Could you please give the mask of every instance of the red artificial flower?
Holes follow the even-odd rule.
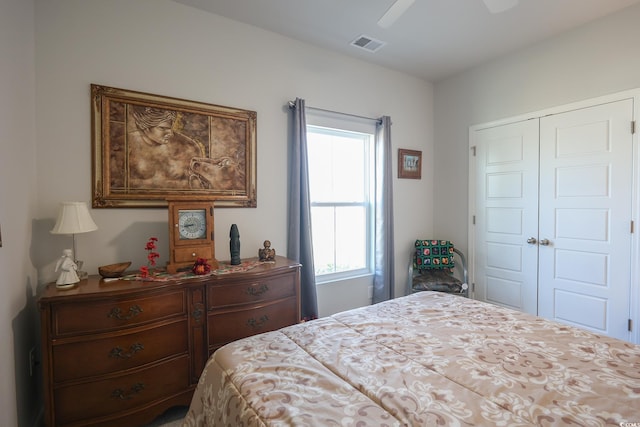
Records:
[[[159,256],[159,254],[155,252],[149,252],[148,256],[147,254],[148,264],[151,266],[155,266],[156,264],[156,258],[160,257]]]
[[[147,278],[149,275],[149,270],[147,266],[144,266],[140,267],[140,274],[141,278]]]
[[[160,256],[158,252],[155,251],[156,247],[156,242],[159,240],[155,237],[150,237],[147,242],[144,249],[148,252],[147,257],[147,266],[140,267],[141,277],[146,279],[149,275],[149,266],[156,266],[156,259]]]
[[[202,275],[210,273],[211,269],[211,265],[207,263],[207,260],[203,258],[197,258],[192,268],[192,272],[197,275]]]

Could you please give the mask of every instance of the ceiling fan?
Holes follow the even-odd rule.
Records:
[[[379,20],[378,25],[384,28],[389,28],[400,16],[404,14],[409,7],[416,1],[414,0],[396,0]],[[484,4],[490,12],[494,14],[506,11],[518,5],[519,0],[483,0]]]

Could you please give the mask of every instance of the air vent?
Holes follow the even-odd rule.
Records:
[[[365,50],[371,52],[375,52],[385,45],[386,43],[372,38],[364,35],[361,35],[351,43],[351,45]]]

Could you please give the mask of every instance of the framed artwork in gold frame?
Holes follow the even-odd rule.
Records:
[[[92,147],[92,204],[94,208],[119,208],[166,207],[168,197],[216,198],[216,207],[256,207],[256,112],[252,111],[91,84]]]

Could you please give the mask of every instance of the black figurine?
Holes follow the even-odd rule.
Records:
[[[240,237],[238,229],[236,224],[232,224],[230,231],[230,253],[231,257],[230,264],[233,265],[237,265],[241,264],[240,251],[240,242],[239,237]]]

